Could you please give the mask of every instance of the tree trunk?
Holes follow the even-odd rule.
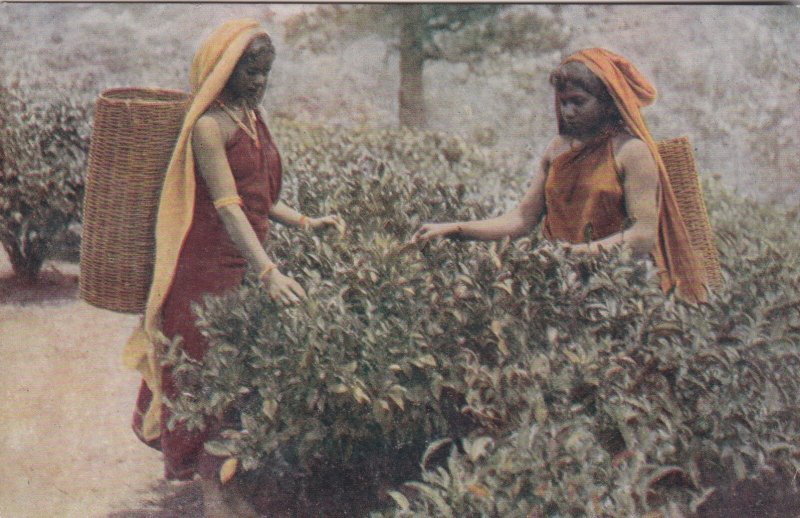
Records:
[[[423,82],[423,70],[425,58],[423,46],[424,20],[422,8],[418,3],[404,6],[400,6],[401,20],[400,55],[399,119],[400,125],[413,128],[423,128],[426,123]]]
[[[38,279],[39,273],[44,262],[44,254],[38,254],[24,255],[18,246],[5,246],[14,274],[20,278],[26,284],[34,284]]]

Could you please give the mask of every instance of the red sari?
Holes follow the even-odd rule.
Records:
[[[182,247],[173,282],[162,309],[162,331],[168,339],[181,335],[183,349],[190,357],[201,360],[210,345],[196,328],[191,303],[202,301],[205,295],[220,295],[241,285],[247,263],[228,235],[199,172],[195,170],[197,185],[192,224]],[[280,155],[266,126],[259,116],[257,122],[260,149],[240,127],[226,145],[226,153],[245,215],[261,241],[265,239],[269,225],[268,217],[272,205],[277,202],[281,188],[282,174]],[[205,452],[203,446],[214,432],[214,422],[202,431],[189,431],[179,423],[172,431],[166,427],[171,413],[166,405],[162,405],[160,437],[148,442],[142,437],[142,420],[153,396],[146,384],[142,382],[133,419],[133,428],[136,435],[148,445],[163,452],[165,464],[165,477],[169,479],[188,480],[198,473],[205,477],[214,476],[222,460]],[[164,368],[161,373],[163,395],[173,400],[178,394],[170,368]]]

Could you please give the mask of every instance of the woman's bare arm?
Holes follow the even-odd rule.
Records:
[[[550,149],[554,144],[551,142],[532,175],[530,183],[526,192],[516,207],[510,211],[498,217],[481,220],[443,223],[430,223],[422,225],[412,238],[411,242],[422,241],[452,235],[458,235],[465,238],[488,241],[507,237],[516,238],[529,234],[539,222],[544,212],[544,186],[549,163]]]
[[[493,240],[506,237],[517,238],[529,234],[539,222],[544,209],[544,187],[545,173],[541,163],[532,176],[528,189],[518,204],[510,211],[498,217],[482,220],[459,223],[461,236],[472,239],[481,240]]]
[[[297,227],[302,225],[301,221],[303,217],[303,215],[297,211],[283,203],[282,201],[278,201],[277,203],[273,204],[270,210],[270,218],[275,220],[282,224],[290,226],[295,226]]]
[[[282,224],[301,228],[318,229],[328,226],[332,226],[336,228],[341,236],[346,232],[346,224],[339,216],[333,215],[329,215],[312,218],[307,217],[280,201],[279,201],[270,208],[270,218],[276,220]]]
[[[239,203],[225,203],[217,209],[224,226],[233,243],[253,268],[259,272],[266,272],[266,276],[263,280],[270,285],[270,295],[277,299],[292,302],[305,296],[301,286],[281,274],[267,255]],[[195,161],[212,199],[218,202],[224,200],[233,200],[238,196],[234,179],[225,153],[223,136],[219,124],[213,117],[207,115],[200,118],[194,128],[192,139]]]
[[[280,200],[271,206],[269,217],[284,225],[297,227],[301,228],[305,227],[313,229],[317,229],[329,226],[335,226],[341,235],[345,232],[346,226],[343,220],[337,216],[329,215],[311,218],[306,217]],[[266,121],[267,117],[263,107],[257,107],[262,121]]]
[[[635,255],[644,256],[653,250],[657,238],[658,220],[657,199],[659,180],[657,165],[645,143],[638,139],[630,139],[621,146],[616,158],[624,174],[624,192],[627,212],[633,223],[629,228],[588,244],[567,245],[572,251],[595,253],[601,248],[606,249],[618,244],[625,243],[630,246]]]

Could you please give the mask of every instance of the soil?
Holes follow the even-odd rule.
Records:
[[[47,262],[36,285],[24,285],[14,279],[6,256],[0,252],[0,433],[0,518],[174,517],[201,516],[199,489],[192,483],[176,485],[163,481],[160,454],[139,443],[128,427],[140,376],[122,366],[121,352],[126,339],[138,322],[139,316],[120,314],[95,308],[78,299],[78,265],[64,262]]]
[[[181,518],[202,516],[201,492],[197,482],[170,482],[163,480],[161,454],[141,444],[130,429],[130,419],[140,377],[122,365],[121,354],[125,341],[138,323],[140,316],[120,314],[92,307],[79,299],[77,264],[53,260],[46,263],[36,284],[24,284],[14,277],[6,256],[0,252],[0,447],[0,518]],[[254,503],[271,516],[287,516],[283,510],[298,509],[297,502],[274,498],[276,494],[287,496],[283,488],[270,487],[273,498],[260,492]],[[363,499],[356,489],[331,482],[350,505]],[[326,516],[350,516],[350,512],[337,512],[335,506],[325,505]],[[304,516],[320,516],[319,508],[304,507],[299,513]]]

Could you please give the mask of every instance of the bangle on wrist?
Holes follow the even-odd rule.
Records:
[[[259,280],[261,280],[274,269],[278,266],[274,263],[270,263],[264,267],[261,271],[259,275]]]
[[[298,221],[298,226],[303,229],[307,229],[308,227],[309,222],[309,218],[305,215],[301,215]]]

